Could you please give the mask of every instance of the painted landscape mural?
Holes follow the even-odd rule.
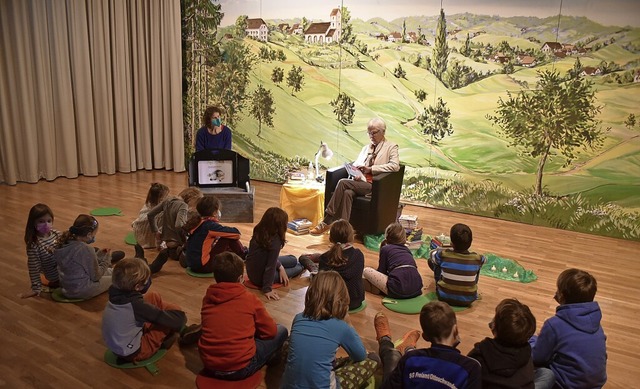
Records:
[[[499,2],[491,1],[347,1],[331,6],[327,2],[287,1],[218,1],[184,0],[183,9],[185,140],[191,146],[205,107],[218,104],[225,109],[224,120],[233,131],[233,149],[251,159],[251,176],[255,179],[284,182],[289,172],[306,168],[323,141],[335,152],[332,160],[319,160],[325,169],[354,159],[363,145],[367,144],[366,122],[377,115],[387,122],[387,138],[399,144],[401,161],[406,167],[402,200],[457,211],[640,241],[640,18],[640,4],[633,1],[546,1],[531,8],[526,1]]]

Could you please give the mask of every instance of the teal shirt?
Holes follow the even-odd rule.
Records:
[[[336,380],[332,373],[332,366],[338,347],[343,347],[352,360],[358,362],[363,360],[368,356],[362,341],[354,328],[342,320],[334,318],[326,320],[315,320],[305,317],[300,313],[294,317],[290,337],[289,352],[281,387],[285,389],[318,388],[331,388],[331,379]]]

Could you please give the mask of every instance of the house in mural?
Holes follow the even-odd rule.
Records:
[[[401,33],[397,32],[393,32],[389,34],[387,39],[390,42],[402,43],[402,37]]]
[[[290,27],[288,23],[282,23],[278,25],[278,28],[281,32],[286,33],[289,31]]]
[[[299,35],[303,35],[303,29],[301,24],[297,23],[293,24],[290,30],[291,35],[292,34]]]
[[[545,42],[541,48],[541,51],[545,53],[546,54],[553,54],[557,52],[562,51],[563,47],[559,42]]]
[[[580,76],[597,76],[602,74],[602,70],[600,68],[596,67],[585,66],[580,74],[582,75]]]
[[[267,42],[268,40],[268,28],[266,22],[261,18],[255,18],[253,19],[247,19],[247,26],[245,31],[248,36],[260,41]]]
[[[406,38],[409,43],[417,43],[418,41],[417,33],[415,32],[409,32]]]
[[[533,67],[537,64],[535,58],[531,56],[524,55],[520,55],[517,57],[517,61],[521,66],[529,68]]]
[[[337,7],[330,12],[330,22],[321,22],[311,23],[304,33],[304,38],[307,43],[316,43],[323,44],[337,42],[340,38],[342,30],[341,19],[341,12]]]

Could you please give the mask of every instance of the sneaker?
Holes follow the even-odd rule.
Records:
[[[396,348],[403,356],[408,349],[416,349],[416,344],[420,337],[421,332],[417,330],[411,330],[404,335],[400,344]]]
[[[387,318],[383,312],[379,312],[375,314],[374,322],[374,326],[376,333],[376,340],[379,341],[383,336],[391,337],[390,326]]]
[[[178,333],[172,333],[165,338],[161,344],[160,348],[163,349],[167,350],[171,348],[177,339],[178,339],[179,335]]]
[[[118,251],[120,250],[116,251],[112,251],[111,254],[111,264],[113,265],[125,257],[125,253],[122,251]]]
[[[193,324],[183,328],[180,333],[180,337],[179,344],[183,346],[191,345],[197,343],[201,335],[202,331],[202,326],[199,324]]]
[[[324,234],[326,232],[330,229],[330,225],[324,222],[320,222],[320,223],[310,230],[310,234],[315,236]]]

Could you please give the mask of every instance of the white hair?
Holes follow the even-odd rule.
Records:
[[[383,135],[386,131],[386,124],[383,119],[379,118],[380,117],[375,117],[368,122],[367,126],[367,130],[374,129],[382,131]]]

